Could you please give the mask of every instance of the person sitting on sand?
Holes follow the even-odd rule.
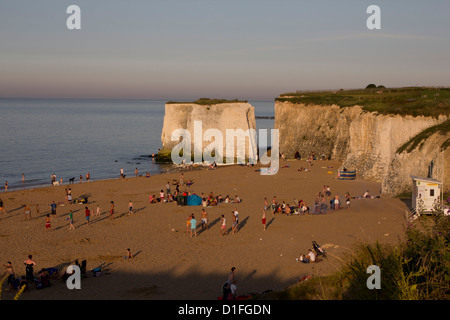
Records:
[[[236,195],[234,201],[233,199],[233,203],[240,203],[241,201],[241,199],[237,196],[239,195]]]
[[[302,253],[299,259],[299,261],[303,262],[304,263],[310,263],[310,262],[314,263],[316,261],[316,257],[314,253],[311,249],[308,249],[308,255],[306,256],[305,257]]]
[[[231,202],[231,198],[230,200],[229,195],[227,195],[224,201],[226,203],[230,203]]]
[[[151,203],[157,203],[157,201],[155,195],[151,195],[149,199],[149,203],[153,204]]]
[[[285,207],[284,213],[287,215],[291,215],[291,209],[289,204],[288,203]]]
[[[302,202],[302,205],[300,210],[302,214],[309,214],[309,206],[308,208],[304,202]]]
[[[363,198],[370,198],[369,190],[368,190],[363,194]]]
[[[38,275],[38,278],[42,285],[42,288],[49,287],[51,286],[49,279],[49,274],[47,270],[45,269],[41,269]]]

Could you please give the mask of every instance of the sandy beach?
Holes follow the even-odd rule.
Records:
[[[9,191],[0,193],[7,215],[0,215],[0,260],[2,265],[11,260],[17,278],[25,274],[24,262],[31,253],[36,264],[35,275],[42,268],[57,267],[61,272],[76,259],[87,260],[87,278],[83,279],[81,290],[68,290],[63,280],[51,280],[53,286],[40,290],[32,288],[19,299],[166,299],[197,299],[214,300],[221,295],[222,285],[226,280],[231,267],[236,267],[238,294],[258,293],[268,290],[280,290],[294,283],[303,275],[327,275],[339,269],[342,259],[359,242],[397,243],[403,235],[407,205],[399,199],[382,196],[374,199],[353,199],[350,211],[345,208],[318,215],[274,215],[267,210],[267,231],[262,230],[261,214],[266,196],[270,204],[273,197],[292,205],[293,199],[304,200],[312,208],[317,194],[325,184],[331,187],[332,196],[340,194],[342,204],[346,192],[359,197],[368,189],[372,195],[380,195],[380,183],[365,180],[343,181],[335,179],[340,163],[333,161],[315,161],[309,172],[297,170],[301,167],[309,167],[305,161],[280,161],[278,174],[271,176],[260,175],[256,167],[234,166],[221,167],[216,170],[183,170],[184,180],[192,179],[194,184],[180,189],[206,196],[211,192],[234,198],[237,194],[243,201],[238,204],[229,203],[206,208],[210,223],[208,230],[202,231],[200,225],[202,206],[177,206],[177,202],[149,204],[149,195],[158,195],[167,183],[180,178],[180,173],[161,174],[148,177],[136,177],[130,172],[122,179],[86,182],[28,190]],[[300,253],[306,253],[314,239],[328,252],[327,258],[317,263],[303,264],[296,261]],[[220,215],[224,215],[227,220],[227,230],[231,229],[232,209],[239,211],[240,231],[220,237]],[[186,232],[186,218],[193,212],[199,224],[197,237],[191,238]],[[88,196],[89,204],[65,204],[65,187],[71,187],[73,199],[84,195]],[[49,213],[52,200],[58,204],[56,218],[51,221],[51,232],[45,232],[45,216]],[[92,215],[88,226],[84,216],[85,206],[95,211],[98,204],[101,210],[101,216]],[[16,292],[7,291],[5,283],[1,299],[10,300]],[[32,219],[24,221],[24,204],[31,207]],[[68,211],[73,210],[75,230],[69,230]],[[111,201],[115,202],[115,220],[110,220],[108,216]],[[94,278],[90,270],[101,266],[103,276]],[[127,248],[131,249],[133,260],[123,260]],[[132,200],[136,213],[128,215],[128,204]],[[40,214],[36,213],[36,203],[40,208]]]

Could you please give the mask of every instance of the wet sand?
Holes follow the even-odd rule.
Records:
[[[304,200],[312,208],[317,193],[322,190],[323,185],[329,185],[333,196],[339,194],[344,204],[343,194],[348,191],[353,196],[360,196],[368,189],[372,195],[380,195],[380,183],[359,179],[352,181],[342,181],[335,178],[340,164],[335,161],[315,161],[310,172],[298,171],[300,167],[309,167],[305,161],[281,161],[278,175],[262,176],[255,167],[233,166],[221,167],[216,170],[183,170],[184,180],[193,179],[194,185],[180,189],[207,196],[210,192],[234,198],[237,194],[243,201],[238,204],[223,204],[206,208],[210,223],[209,230],[202,231],[200,227],[202,206],[177,206],[176,202],[149,204],[149,195],[158,195],[167,183],[180,178],[180,172],[143,177],[86,182],[28,190],[19,190],[0,194],[8,214],[0,216],[0,263],[11,261],[18,277],[25,275],[24,261],[30,253],[36,263],[35,274],[42,268],[56,267],[61,271],[75,260],[87,260],[87,278],[83,279],[81,290],[69,290],[61,280],[53,280],[50,288],[37,290],[33,287],[22,295],[20,299],[163,299],[167,300],[192,299],[216,300],[221,294],[221,288],[232,266],[236,266],[238,294],[258,293],[268,290],[278,290],[293,284],[303,275],[326,275],[338,270],[342,260],[359,242],[397,243],[404,233],[406,204],[397,198],[353,199],[350,212],[346,208],[318,215],[274,215],[267,210],[267,231],[262,230],[261,210],[264,206],[264,196],[270,202],[273,197],[292,205],[293,199]],[[317,263],[303,264],[296,261],[300,253],[306,253],[314,239],[328,252],[328,257]],[[84,213],[85,204],[65,204],[65,187],[71,187],[73,199],[87,194],[89,201],[88,208],[95,211],[98,204],[101,209],[101,216],[91,216],[90,224],[86,225]],[[232,212],[235,208],[239,211],[240,231],[220,237],[220,214],[227,218],[227,230],[231,230]],[[197,238],[190,238],[186,231],[186,218],[193,212],[199,224]],[[51,200],[58,204],[56,220],[51,221],[52,231],[45,233],[45,215],[50,212]],[[75,230],[69,230],[68,210],[74,211]],[[24,204],[31,206],[32,220],[24,221]],[[115,203],[115,219],[110,221],[108,214],[111,200]],[[94,277],[90,269],[102,267],[103,277]],[[15,293],[7,291],[4,283],[3,300],[12,299]],[[123,260],[128,247],[135,257],[130,260]],[[132,216],[127,214],[130,199],[136,211]],[[37,203],[40,208],[39,216],[34,208]]]

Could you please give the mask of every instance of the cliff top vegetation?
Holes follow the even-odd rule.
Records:
[[[247,103],[247,100],[240,100],[236,99],[232,100],[222,99],[199,98],[199,99],[190,102],[186,101],[169,101],[165,103],[170,104],[193,104],[204,105],[209,106],[217,104],[230,103]]]
[[[450,114],[450,88],[434,87],[414,87],[388,88],[371,84],[363,89],[356,89],[346,90],[342,89],[335,91],[299,91],[281,94],[275,101],[309,104],[324,105],[337,105],[341,107],[350,107],[356,105],[360,105],[364,110],[372,112],[377,112],[381,114],[393,114],[419,116],[432,116],[436,117],[443,114]]]

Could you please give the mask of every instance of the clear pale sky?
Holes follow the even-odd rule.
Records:
[[[248,0],[134,0],[130,1],[104,0],[4,1],[0,4],[0,97],[79,98],[123,98],[171,100],[194,99],[201,97],[258,100],[272,100],[281,93],[298,90],[308,90],[360,88],[370,83],[392,87],[409,86],[450,86],[450,0],[414,1],[356,0],[352,1]],[[366,25],[368,5],[377,4],[381,10],[381,30],[369,30]],[[67,7],[74,4],[81,8],[81,30],[67,30]]]

